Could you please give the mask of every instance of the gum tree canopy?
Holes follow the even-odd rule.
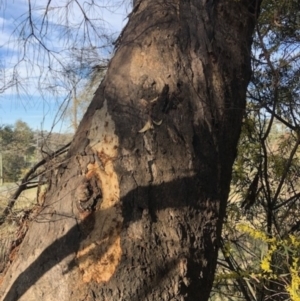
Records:
[[[127,24],[116,43],[116,50],[104,80],[101,84],[77,131],[66,160],[53,175],[43,207],[30,224],[29,229],[2,282],[0,294],[5,301],[22,300],[154,300],[207,300],[212,286],[220,236],[230,184],[232,166],[235,156],[245,104],[246,88],[251,75],[250,60],[252,36],[261,0],[142,0],[136,2]]]

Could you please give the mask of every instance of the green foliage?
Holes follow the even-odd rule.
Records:
[[[26,123],[22,121],[18,120],[13,126],[9,125],[3,126],[0,130],[0,151],[2,155],[3,176],[4,182],[15,182],[19,180],[26,171],[31,165],[35,149],[34,140],[34,133]]]

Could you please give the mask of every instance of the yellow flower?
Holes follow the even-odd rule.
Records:
[[[292,266],[290,269],[291,280],[290,284],[286,285],[286,290],[289,294],[292,301],[300,301],[300,291],[299,289],[300,285],[299,268],[298,262],[298,258],[293,258],[293,261]]]
[[[260,267],[261,265],[261,269],[265,272],[271,273],[272,272],[270,264],[270,259],[272,259],[268,257],[270,256],[265,256],[261,262]]]

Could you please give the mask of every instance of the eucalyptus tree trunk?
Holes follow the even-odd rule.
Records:
[[[250,63],[251,39],[259,8],[259,0],[192,0],[188,1],[142,0],[137,1],[127,24],[116,43],[116,52],[109,65],[108,71],[78,129],[65,163],[61,165],[52,181],[43,208],[32,222],[15,259],[2,282],[2,300],[129,300],[133,301],[152,300],[207,300],[212,286],[220,236],[230,184],[232,166],[235,156],[245,104],[246,88],[251,74]]]

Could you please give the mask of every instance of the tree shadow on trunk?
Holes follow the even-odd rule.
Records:
[[[196,300],[200,287],[207,287],[208,295],[210,290],[209,279],[213,276],[217,252],[219,221],[219,199],[214,188],[207,186],[203,189],[198,183],[211,183],[215,181],[205,181],[198,175],[193,177],[179,179],[175,181],[154,186],[138,187],[121,199],[123,223],[120,236],[122,254],[120,262],[108,282],[99,284],[95,281],[86,284],[95,296],[102,296],[105,290],[105,296],[111,300],[119,300],[115,291],[119,284],[131,285],[124,300],[141,300],[150,294],[159,294],[171,289],[167,288],[175,282],[180,283],[177,293],[188,296],[184,300]],[[43,251],[35,261],[19,275],[2,301],[15,301],[22,297],[30,287],[36,284],[40,278],[69,255],[74,254],[79,250],[81,242],[85,240],[91,232],[82,231],[80,223],[73,227],[63,236],[55,241]],[[87,253],[82,256],[73,260],[64,274],[69,272],[78,265],[78,261],[86,261],[91,254]],[[101,216],[110,215],[113,208],[109,208],[98,212]],[[109,237],[103,237],[109,241],[106,250],[116,242]],[[105,252],[102,248],[97,254],[101,258]],[[97,211],[94,218],[97,219]],[[200,276],[201,272],[205,277]],[[189,291],[188,295],[184,291]]]

